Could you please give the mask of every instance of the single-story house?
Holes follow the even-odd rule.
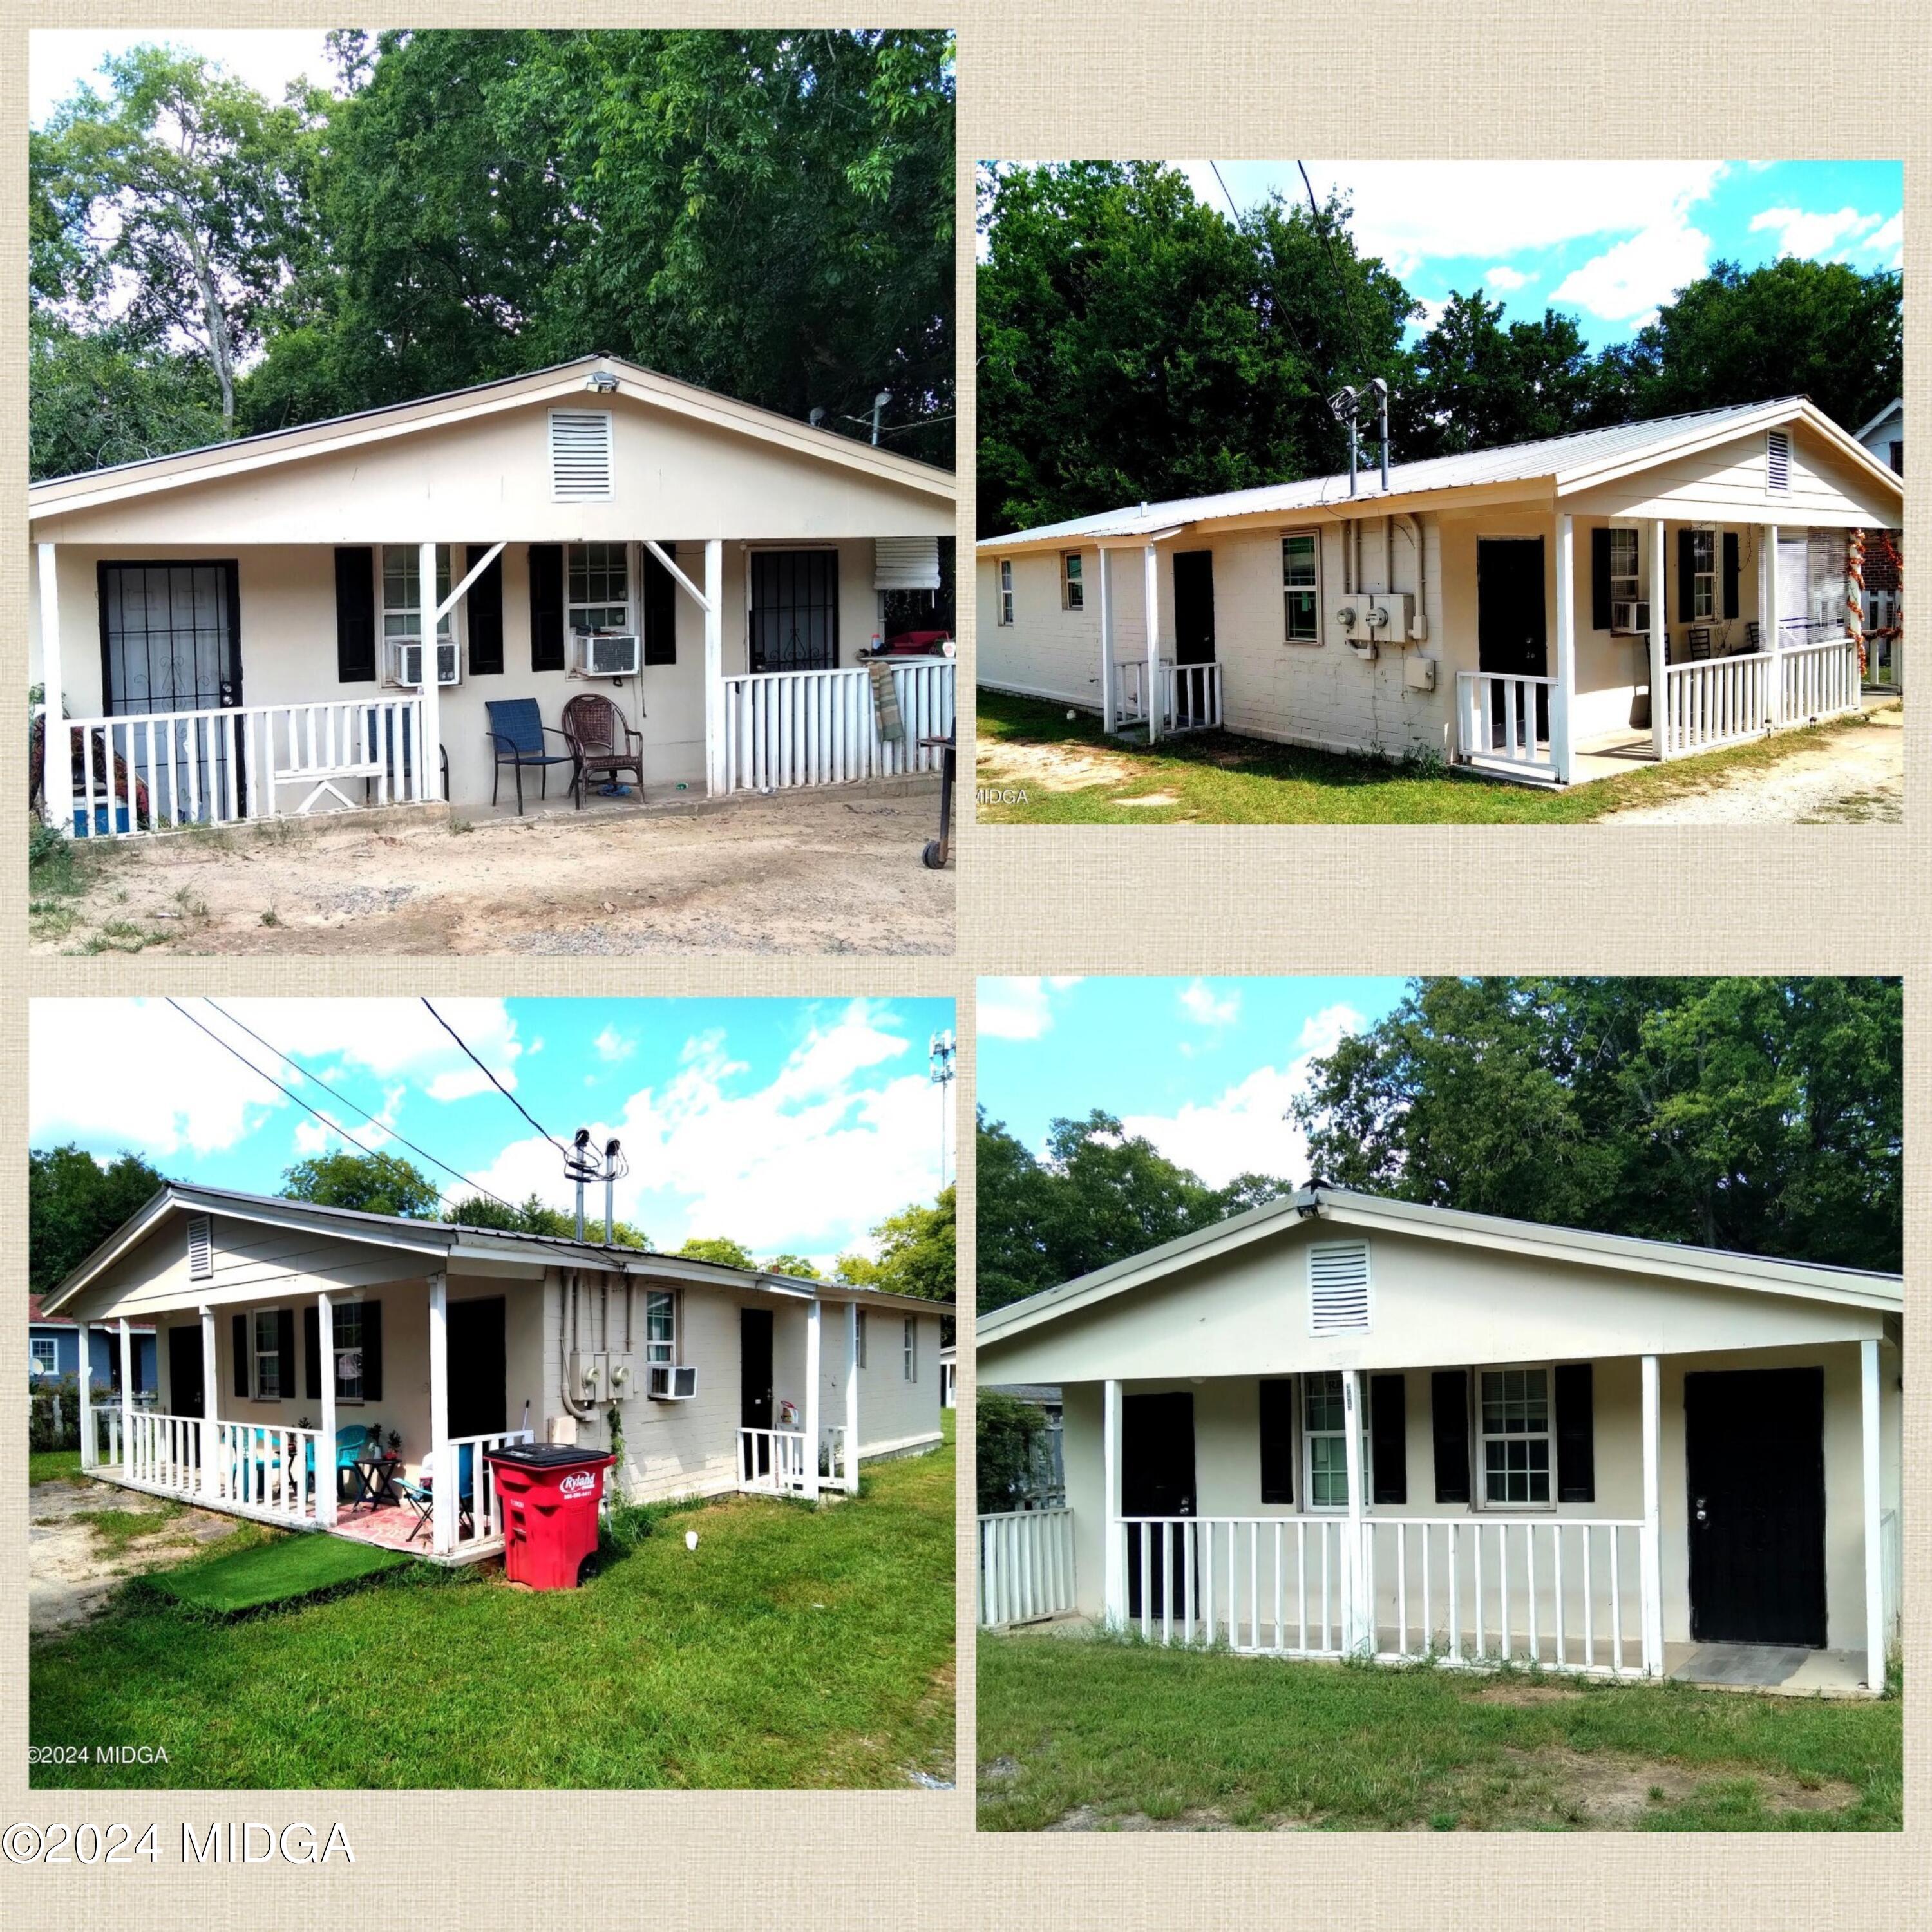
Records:
[[[1510,1659],[1559,1670],[1880,1688],[1898,1622],[1902,1407],[1902,1277],[1555,1227],[1362,1196],[1315,1186],[980,1318],[976,1366],[982,1385],[1052,1381],[1062,1389],[1066,1508],[982,1520],[980,1617],[988,1626],[1072,1612],[1168,1642],[1216,1642],[1274,1655],[1487,1664]]]
[[[1212,727],[1300,746],[1401,758],[1424,751],[1491,776],[1565,784],[1856,710],[1860,702],[1858,613],[1848,602],[1848,532],[1902,520],[1901,479],[1806,400],[1796,398],[1621,426],[1481,452],[1209,496],[1136,506],[982,540],[977,545],[977,677],[982,686],[1097,711],[1109,731],[1144,728],[1150,735]]]
[[[1894,527],[1865,531],[1863,545],[1864,605],[1868,641],[1867,682],[1877,688],[1902,688],[1902,531]],[[1856,433],[1856,440],[1877,460],[1900,476],[1904,473],[1904,406],[1902,398],[1894,398]]]
[[[951,472],[602,355],[445,394],[31,486],[30,667],[54,724],[44,791],[51,824],[114,832],[447,798],[458,809],[568,787],[562,707],[585,694],[608,698],[638,734],[646,791],[722,794],[935,768],[938,753],[917,742],[951,727],[950,641],[889,658],[882,694],[868,668],[892,592],[937,590],[956,495]],[[554,768],[500,769],[488,704],[534,699]]]
[[[35,1384],[77,1376],[80,1358],[80,1325],[70,1318],[48,1316],[43,1310],[41,1296],[29,1295],[30,1376]],[[157,1388],[155,1331],[152,1324],[138,1323],[132,1325],[134,1391],[136,1401],[151,1396]],[[91,1382],[98,1388],[118,1392],[120,1384],[120,1357],[109,1334],[98,1330],[91,1334],[88,1352]]]
[[[940,1351],[940,1361],[941,1407],[956,1409],[957,1405],[957,1348],[956,1344],[946,1346]]]
[[[288,1526],[393,1543],[420,1529],[424,1552],[465,1562],[500,1550],[502,1528],[484,1458],[489,1450],[520,1440],[620,1451],[610,1491],[630,1501],[746,1492],[807,1498],[856,1490],[863,1461],[928,1450],[940,1442],[939,1330],[950,1304],[607,1246],[170,1184],[61,1284],[46,1305],[87,1331],[110,1330],[125,1358],[137,1320],[160,1330],[160,1395],[153,1408],[83,1406],[82,1464],[100,1479]],[[409,1483],[457,1467],[459,1482],[434,1481],[434,1520],[413,1525],[372,1470],[348,1466],[372,1427],[397,1447],[392,1474]]]

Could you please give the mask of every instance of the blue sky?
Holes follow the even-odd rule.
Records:
[[[1260,978],[982,978],[977,989],[977,1100],[986,1112],[1038,1153],[1053,1118],[1081,1118],[1096,1107],[1114,1114],[1177,1161],[1217,1186],[1243,1172],[1270,1172],[1299,1184],[1308,1178],[1305,1138],[1283,1116],[1293,1096],[1306,1088],[1310,1060],[1384,1016],[1399,1003],[1407,982],[1400,979],[1301,976]]]
[[[1573,314],[1593,348],[1628,340],[1678,287],[1700,278],[1720,258],[1755,267],[1785,254],[1846,262],[1864,273],[1902,262],[1903,171],[1900,162],[1462,161],[1457,162],[1309,162],[1309,175],[1319,199],[1334,185],[1352,198],[1358,249],[1384,258],[1433,316],[1453,289],[1503,302],[1506,320],[1540,316],[1551,305]],[[1180,162],[1199,199],[1220,211],[1251,206],[1274,191],[1298,202],[1306,195],[1294,162],[1220,161],[1224,194],[1209,162]]]
[[[435,1007],[551,1134],[567,1142],[579,1125],[622,1138],[632,1170],[617,1189],[618,1212],[668,1249],[692,1234],[732,1236],[762,1258],[788,1251],[824,1262],[851,1249],[870,1251],[869,1227],[939,1187],[940,1101],[927,1078],[929,1036],[954,1024],[950,1000],[435,999]],[[159,1000],[35,1000],[30,1010],[29,1126],[34,1147],[73,1142],[102,1158],[132,1148],[170,1176],[270,1194],[293,1162],[343,1141]],[[572,1204],[558,1153],[530,1128],[415,1000],[182,998],[182,1006],[363,1142],[417,1161],[454,1196],[462,1186],[389,1139],[392,1128],[502,1198],[518,1202],[532,1191],[560,1208]],[[223,1016],[230,1016],[379,1118],[374,1126],[288,1069]]]

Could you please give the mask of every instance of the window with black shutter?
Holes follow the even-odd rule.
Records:
[[[1372,1502],[1378,1504],[1406,1504],[1407,1501],[1406,1455],[1406,1378],[1401,1373],[1376,1374],[1370,1378]]]
[[[566,667],[564,558],[562,545],[532,544],[528,551],[530,586],[532,670],[537,672],[562,670]]]
[[[1731,530],[1722,532],[1722,616],[1726,620],[1734,620],[1739,615],[1740,548],[1738,533]]]
[[[370,682],[377,676],[374,551],[371,547],[338,547],[334,552],[339,682]]]
[[[1466,1370],[1456,1370],[1432,1372],[1431,1379],[1432,1429],[1436,1502],[1466,1504],[1470,1501],[1469,1429]]]
[[[471,675],[497,675],[505,670],[502,616],[502,556],[500,552],[465,594],[464,608],[468,646],[468,670]],[[465,574],[478,562],[488,546],[466,547]]]
[[[1606,526],[1592,530],[1592,626],[1594,630],[1608,631],[1612,622],[1612,532]]]
[[[1591,1363],[1557,1365],[1553,1372],[1558,1499],[1561,1503],[1594,1502],[1593,1372]]]
[[[1259,1439],[1261,1466],[1261,1502],[1264,1504],[1292,1504],[1294,1501],[1294,1444],[1292,1382],[1285,1380],[1262,1381],[1259,1384]]]
[[[245,1315],[238,1313],[231,1317],[232,1368],[233,1394],[239,1399],[248,1400],[251,1394],[250,1338],[248,1318]]]

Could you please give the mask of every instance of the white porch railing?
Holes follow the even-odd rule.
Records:
[[[124,1478],[152,1489],[183,1494],[194,1494],[200,1488],[204,1423],[203,1419],[137,1409],[129,1411],[123,1468]]]
[[[1881,1514],[1880,1528],[1882,1603],[1888,1646],[1896,1645],[1900,1641],[1902,1601],[1901,1594],[1902,1544],[1899,1514],[1896,1510],[1886,1510]]]
[[[512,1445],[534,1443],[534,1432],[526,1428],[451,1440],[449,1448],[452,1463],[460,1483],[463,1450],[471,1451],[471,1508],[466,1516],[459,1508],[456,1532],[458,1546],[501,1540],[504,1533],[502,1510],[494,1474],[487,1459],[489,1453]]]
[[[1113,667],[1114,718],[1117,730],[1145,723],[1148,717],[1146,665],[1144,659],[1117,660]]]
[[[83,1437],[83,1467],[118,1466],[123,1461],[122,1411],[117,1402],[104,1405],[97,1398],[88,1410],[94,1437],[92,1462],[88,1462],[86,1453],[88,1445]]]
[[[1665,670],[1661,754],[1666,760],[1760,735],[1777,722],[1774,660],[1765,653],[1751,653],[1670,664]]]
[[[1163,662],[1162,666],[1163,692],[1162,730],[1172,734],[1218,728],[1222,721],[1222,670],[1219,662],[1183,664]]]
[[[321,1454],[319,1431],[290,1427],[218,1420],[214,1425],[214,1481],[209,1498],[257,1514],[294,1522],[314,1522],[318,1465]],[[334,1444],[329,1444],[320,1468],[321,1480],[333,1481]]]
[[[802,1493],[806,1486],[806,1440],[802,1431],[740,1427],[737,1433],[738,1482],[740,1490],[760,1493]]]
[[[1150,1641],[1187,1644],[1225,1642],[1230,1649],[1292,1655],[1340,1655],[1347,1648],[1346,1520],[1310,1516],[1266,1519],[1191,1517],[1122,1519],[1119,1523],[1127,1624]]]
[[[908,772],[940,770],[944,752],[920,741],[946,736],[954,728],[955,661],[938,657],[892,661],[891,670],[904,735],[891,742],[880,736],[868,668],[745,674],[724,679],[724,787],[727,793],[836,784]]]
[[[1554,778],[1556,771],[1549,736],[1548,712],[1554,698],[1555,679],[1462,670],[1457,674],[1458,743],[1460,755],[1466,762],[1486,764],[1543,778]]]
[[[821,1459],[822,1479],[828,1483],[843,1486],[848,1475],[846,1431],[843,1425],[832,1425],[824,1430]]]
[[[399,697],[49,721],[44,782],[50,819],[80,836],[132,836],[190,825],[220,825],[304,814],[325,803],[334,808],[422,802],[441,796],[440,761],[424,758],[421,698]],[[285,789],[300,791],[289,809],[280,796]],[[82,769],[78,782],[71,776],[77,757]]]
[[[1781,674],[1778,722],[1786,726],[1816,722],[1857,710],[1861,694],[1857,645],[1847,637],[1786,647],[1778,653]]]
[[[981,1628],[998,1628],[1072,1612],[1077,1606],[1075,1584],[1075,1548],[1072,1511],[1063,1507],[980,1516],[979,1520],[979,1622]]]

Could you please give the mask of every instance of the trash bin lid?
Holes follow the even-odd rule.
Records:
[[[485,1451],[487,1460],[504,1462],[532,1468],[550,1468],[612,1461],[608,1452],[584,1449],[560,1444],[512,1444]]]

